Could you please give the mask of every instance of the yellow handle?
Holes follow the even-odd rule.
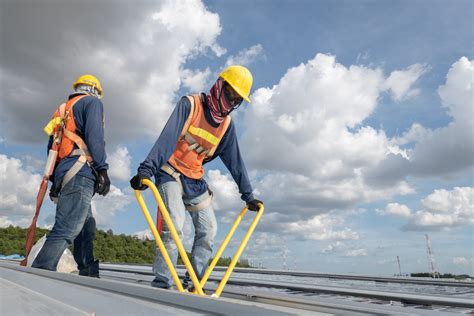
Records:
[[[246,213],[248,209],[247,207],[244,207],[235,221],[229,232],[225,238],[222,244],[216,253],[212,261],[208,267],[200,283],[201,287],[205,287],[204,286],[213,270],[225,249],[230,240],[235,232],[243,217]]]
[[[145,179],[141,182],[151,189],[156,200],[164,220],[177,246],[180,255],[187,269],[198,295],[205,295],[184,248],[177,232],[170,217],[166,207],[155,185],[149,179]],[[165,247],[158,233],[145,203],[139,190],[135,190],[135,194],[141,209],[154,236],[158,247],[164,258],[168,268],[179,291],[184,292],[183,287]]]
[[[264,206],[260,202],[259,206],[260,206],[256,216],[252,222],[238,249],[231,261],[228,268],[225,273],[214,294],[212,294],[218,298],[221,294],[235,266],[238,261],[250,238],[264,211]],[[247,207],[245,207],[239,216],[243,214],[245,209],[247,212]]]

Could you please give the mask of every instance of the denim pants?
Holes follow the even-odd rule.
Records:
[[[190,260],[198,279],[201,279],[205,272],[212,253],[212,248],[217,229],[217,224],[213,208],[210,206],[202,211],[189,211],[195,230],[194,240],[192,248]],[[158,186],[158,190],[169,213],[178,234],[181,240],[183,235],[182,231],[184,226],[186,213],[185,204],[190,205],[196,205],[210,195],[207,192],[197,197],[190,199],[182,196],[182,190],[180,184],[174,181],[170,181]],[[173,285],[173,281],[163,257],[157,247],[153,270],[155,276],[152,286],[167,288]],[[165,223],[161,237],[172,262],[175,266],[178,256],[178,250]],[[189,277],[186,277],[185,283],[189,282]]]
[[[92,218],[91,202],[95,186],[95,181],[88,178],[76,175],[69,181],[61,191],[57,206],[54,226],[47,236],[45,243],[33,263],[32,267],[50,270],[56,270],[60,258],[66,248],[80,235],[80,239],[85,242],[83,247],[81,247],[81,253],[75,250],[75,258],[83,257],[77,263],[80,269],[82,264],[86,264],[91,260],[92,250],[92,242],[95,237],[90,237],[91,232],[95,234],[95,220],[93,232],[91,231],[90,226],[84,228],[86,221]]]

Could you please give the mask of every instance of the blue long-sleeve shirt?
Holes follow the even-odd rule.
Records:
[[[162,132],[147,157],[140,165],[138,169],[138,173],[143,176],[150,178],[154,176],[156,185],[171,181],[176,181],[172,177],[160,169],[163,164],[168,161],[175,149],[182,130],[191,110],[191,105],[187,97],[183,97],[177,104]],[[243,201],[248,202],[253,199],[252,189],[244,163],[241,156],[235,129],[232,120],[227,130],[220,142],[214,154],[210,159],[205,161],[205,163],[219,157],[230,172],[234,180],[237,184]],[[181,180],[185,195],[190,198],[198,196],[207,191],[208,187],[204,179],[195,180],[187,177],[181,174]],[[207,105],[205,94],[201,94],[201,100],[204,106],[204,111],[205,117],[208,123],[215,127],[219,126],[212,119],[210,112]]]
[[[104,134],[104,115],[103,104],[98,98],[91,96],[85,96],[75,103],[73,109],[73,113],[76,126],[76,132],[85,142],[93,159],[92,167],[97,171],[109,168],[106,162],[106,156]],[[60,161],[54,172],[54,181],[56,185],[60,184],[64,176],[77,160],[78,156],[66,157]],[[96,178],[94,171],[86,163],[77,174],[95,180]],[[51,148],[52,140],[51,136],[48,146],[48,150]],[[70,99],[78,94],[69,95]]]

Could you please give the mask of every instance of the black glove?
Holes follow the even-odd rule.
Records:
[[[263,206],[263,202],[259,200],[255,199],[253,199],[247,203],[248,210],[253,211],[258,211],[260,207],[259,208],[259,204],[262,204]]]
[[[97,175],[96,188],[96,192],[100,195],[106,196],[110,189],[110,185],[111,183],[107,173],[107,172],[108,171],[105,169],[98,171]]]
[[[151,180],[147,177],[139,174],[137,174],[130,180],[130,184],[133,189],[136,190],[140,190],[142,191],[147,189],[149,187],[143,184],[142,185],[142,180],[146,179]]]

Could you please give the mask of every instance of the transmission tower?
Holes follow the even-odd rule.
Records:
[[[399,275],[401,278],[402,275],[400,261],[399,256],[397,256],[397,259],[399,271]]]
[[[287,264],[287,260],[288,250],[286,247],[283,251],[282,256],[283,254],[283,270],[288,270]]]
[[[431,241],[429,236],[430,235],[426,234],[425,235],[427,246],[427,251],[430,264],[431,273],[433,278],[439,277],[439,272],[437,272],[435,265],[434,253],[433,253],[431,245]]]

